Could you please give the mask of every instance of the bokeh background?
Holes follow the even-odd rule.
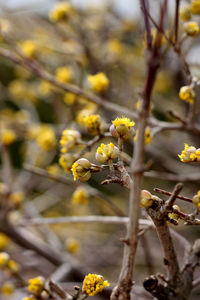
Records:
[[[4,185],[8,186],[10,194],[18,193],[16,198],[7,201],[14,203],[9,212],[9,218],[12,224],[17,224],[22,218],[99,215],[114,215],[113,210],[106,199],[113,202],[124,214],[128,215],[128,190],[118,185],[101,186],[100,183],[108,173],[95,174],[84,187],[88,192],[88,200],[86,204],[73,204],[73,194],[78,185],[74,183],[65,184],[48,178],[52,174],[72,179],[71,173],[66,174],[59,164],[59,141],[63,128],[73,128],[80,132],[84,141],[89,141],[92,137],[77,121],[78,114],[85,109],[102,115],[106,129],[113,119],[118,116],[115,112],[107,111],[91,103],[85,99],[70,99],[63,91],[56,89],[20,66],[15,65],[0,55],[0,130],[11,129],[15,135],[13,142],[5,149],[10,165],[5,167],[5,154],[1,148],[0,170],[1,182],[0,193],[3,193]],[[104,72],[110,80],[109,88],[103,97],[110,101],[137,111],[146,75],[145,60],[145,41],[143,23],[138,1],[96,1],[71,1],[77,12],[76,16],[70,16],[68,22],[57,25],[48,20],[48,14],[56,1],[42,0],[23,1],[19,0],[6,1],[0,0],[0,23],[5,25],[5,35],[19,46],[26,40],[32,41],[35,48],[35,60],[39,61],[39,66],[52,74],[56,74],[56,68],[65,66],[70,67],[73,73],[71,82],[89,91],[87,76],[99,72]],[[63,280],[63,286],[70,290],[75,283],[81,285],[82,272],[101,273],[112,285],[117,281],[120,270],[123,252],[123,244],[119,239],[125,235],[125,227],[121,225],[95,224],[57,224],[52,225],[28,226],[24,229],[44,241],[51,248],[67,256],[66,260],[76,265],[76,272],[69,272]],[[182,64],[165,40],[162,47],[166,53],[156,82],[152,99],[152,115],[159,120],[171,122],[175,120],[168,114],[169,110],[184,116],[188,111],[188,104],[180,100],[178,96],[179,88],[187,83]],[[146,161],[153,160],[151,170],[187,175],[200,172],[197,164],[187,165],[181,163],[178,156],[186,143],[199,147],[199,137],[179,131],[165,131],[155,135],[150,144],[146,145]],[[164,272],[162,252],[155,232],[150,230],[141,238],[137,252],[135,281],[137,285],[141,285],[143,280],[149,273]],[[2,250],[8,252],[20,265],[22,275],[25,279],[40,275],[47,278],[56,271],[55,265],[43,258],[36,252],[21,246],[10,238],[7,244],[2,246]],[[199,39],[187,39],[184,45],[184,53],[194,76],[200,77]],[[37,129],[44,125],[52,129],[55,135],[56,143],[52,149],[42,149],[37,140]],[[175,182],[146,176],[142,186],[152,192],[155,187],[171,191]],[[173,228],[192,242],[199,237],[199,229],[187,226],[180,221],[179,226]],[[183,194],[191,198],[199,188],[199,181],[184,182]],[[165,24],[166,32],[171,30],[174,8],[174,1],[169,1],[168,17]],[[46,178],[23,169],[25,165],[30,165],[45,171]],[[150,1],[152,15],[157,20],[159,13],[159,1]],[[96,163],[95,152],[99,143],[83,156]],[[21,299],[27,292],[23,289],[17,289],[10,299]],[[183,211],[192,212],[194,208],[184,203],[177,201]],[[125,152],[131,157],[133,140],[125,144]],[[14,51],[13,47],[0,37],[0,46]],[[182,259],[184,249],[175,241],[179,259]],[[0,284],[7,280],[8,274],[0,270]],[[199,299],[200,289],[196,287],[190,299]],[[199,102],[196,106],[196,121],[199,121]],[[107,138],[101,142],[116,142],[111,138]],[[91,187],[99,193],[98,195],[91,193]],[[138,287],[138,299],[143,299]],[[104,294],[100,299],[108,299],[108,295]],[[1,295],[0,300],[9,298]],[[5,179],[5,168],[7,168],[7,175]],[[73,152],[81,151],[78,147]],[[141,215],[146,216],[142,210]],[[182,29],[180,24],[180,34]]]

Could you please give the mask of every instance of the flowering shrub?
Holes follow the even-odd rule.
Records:
[[[172,9],[166,0],[162,1],[154,7],[153,1],[140,0],[141,14],[130,20],[111,5],[96,9],[92,6],[87,9],[73,5],[70,1],[57,1],[46,15],[20,18],[11,14],[0,17],[0,91],[0,252],[0,298],[8,295],[11,299],[36,300],[65,299],[82,300],[90,297],[115,300],[146,299],[199,299],[199,272],[200,242],[196,228],[200,225],[200,207],[199,170],[200,154],[199,97],[200,85],[198,48],[200,0],[176,1]],[[155,18],[154,9],[158,12]],[[141,251],[137,251],[138,243]]]

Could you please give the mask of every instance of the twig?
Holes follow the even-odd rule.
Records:
[[[21,226],[28,226],[46,224],[53,224],[82,223],[96,223],[117,224],[127,224],[128,222],[128,217],[108,216],[94,216],[90,215],[92,216],[75,216],[65,217],[45,218],[37,218],[21,220],[19,224]],[[150,221],[145,219],[140,219],[139,222],[141,226],[150,226],[154,224]]]
[[[165,195],[170,196],[173,194],[170,192],[166,191],[159,188],[154,188],[154,191],[158,193],[164,194]],[[175,197],[181,200],[185,200],[184,201],[192,203],[192,199],[189,198],[181,195],[178,195]]]
[[[171,210],[174,203],[179,193],[182,189],[183,188],[183,184],[182,183],[178,183],[175,187],[168,200],[165,204],[164,210],[164,214],[167,214]]]

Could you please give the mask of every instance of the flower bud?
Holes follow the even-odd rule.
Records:
[[[145,190],[142,190],[141,193],[140,202],[140,206],[143,207],[148,208],[153,205],[152,195],[149,191]]]
[[[194,102],[195,94],[193,88],[190,86],[184,86],[180,88],[179,95],[180,99],[187,102],[192,103]]]
[[[184,30],[187,35],[192,37],[196,37],[199,33],[199,27],[197,23],[195,22],[188,22],[184,24]]]
[[[110,143],[106,145],[104,144],[100,144],[102,145],[98,147],[96,154],[96,160],[100,162],[100,163],[104,163],[110,160],[116,159],[119,153],[119,149],[112,143]]]
[[[133,127],[136,124],[132,121],[130,121],[130,119],[124,117],[122,118],[117,118],[113,121],[111,122],[113,123],[110,127],[110,132],[113,137],[118,138],[128,139],[132,137],[134,135],[135,131]]]
[[[82,182],[84,182],[90,179],[91,175],[90,168],[91,168],[91,164],[87,159],[83,158],[82,158],[78,160],[73,164],[71,169],[74,177],[74,180],[78,179]]]

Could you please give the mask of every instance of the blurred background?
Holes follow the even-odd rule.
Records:
[[[26,279],[41,275],[47,279],[53,274],[57,280],[57,267],[64,261],[68,261],[61,273],[63,287],[71,291],[76,283],[80,286],[84,275],[89,272],[103,275],[113,287],[118,278],[121,266],[123,251],[123,244],[120,239],[125,236],[125,225],[95,224],[61,224],[18,227],[18,222],[24,218],[99,215],[108,216],[117,214],[127,216],[129,192],[125,188],[114,184],[103,186],[99,184],[109,173],[94,174],[86,184],[74,183],[70,172],[65,172],[59,163],[60,151],[59,141],[64,129],[77,130],[85,143],[94,138],[79,121],[82,113],[96,113],[100,114],[106,132],[111,122],[118,114],[104,109],[82,97],[74,97],[31,73],[28,69],[16,64],[0,55],[0,132],[7,132],[5,144],[1,138],[0,179],[1,212],[0,237],[0,250],[7,252],[19,264],[20,276]],[[50,73],[63,83],[72,83],[90,92],[87,75],[104,72],[110,81],[107,91],[101,95],[106,100],[126,107],[137,112],[146,76],[145,57],[146,42],[139,1],[123,0],[102,1],[96,0],[78,0],[70,1],[74,9],[64,22],[54,22],[48,17],[57,1],[40,0],[0,0],[0,24],[3,35],[0,34],[0,47],[16,55],[16,45],[24,55],[37,62],[37,67]],[[176,122],[169,114],[169,110],[184,117],[188,113],[189,106],[178,98],[179,88],[188,83],[183,71],[183,65],[173,51],[167,41],[163,39],[162,50],[165,54],[153,93],[151,113],[159,121]],[[181,163],[178,157],[186,143],[199,148],[199,137],[191,134],[176,130],[161,132],[155,135],[146,146],[146,162],[152,160],[151,170],[176,174],[186,175],[199,173],[199,166],[195,163],[190,165]],[[138,290],[137,299],[145,299],[146,295],[140,288],[145,277],[156,272],[164,272],[163,258],[157,235],[153,230],[149,230],[140,240],[137,254],[135,279]],[[188,38],[183,45],[184,54],[194,76],[200,77],[199,39]],[[171,192],[176,182],[150,176],[146,176],[142,186],[154,194],[153,190],[156,186]],[[180,221],[178,226],[169,225],[192,242],[199,237],[199,229],[185,225]],[[199,181],[186,181],[182,194],[192,198],[199,188]],[[174,1],[170,0],[168,7],[168,15],[165,21],[166,35],[173,27]],[[95,151],[101,143],[117,142],[112,138],[108,137],[95,144],[90,151],[83,156],[96,164]],[[38,237],[44,244],[51,258],[23,240],[23,235],[39,246]],[[16,278],[0,268],[0,286],[9,281],[15,285]],[[26,288],[15,288],[14,293],[9,295],[9,299],[20,300],[27,295]],[[83,144],[70,149],[67,164],[72,163],[75,155],[80,153],[84,148]],[[150,4],[153,18],[158,21],[160,1],[152,0]],[[192,212],[195,208],[178,199],[177,203],[184,212]],[[131,158],[133,141],[128,141],[124,147],[124,152]],[[179,259],[183,259],[184,247],[175,241]],[[196,288],[193,292],[191,299],[199,299],[200,289]],[[102,295],[93,299],[109,299],[109,290]],[[199,121],[199,102],[197,102],[195,119]],[[66,68],[70,75],[66,79],[65,70],[59,74],[59,68]],[[2,222],[5,216],[9,220],[10,228]],[[180,21],[180,35],[183,34],[183,21]],[[1,294],[0,299],[8,299],[8,296]],[[145,218],[145,212],[141,210],[141,217]],[[84,191],[80,196],[80,187]],[[51,256],[59,258],[54,260]]]

